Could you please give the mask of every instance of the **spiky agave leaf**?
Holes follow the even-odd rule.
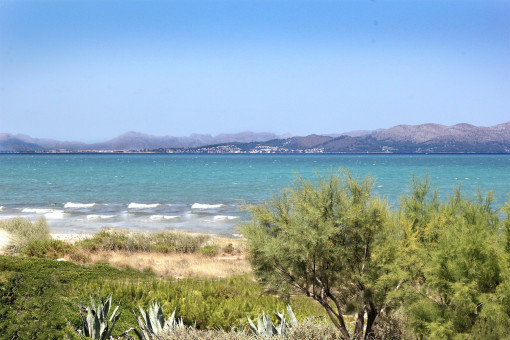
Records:
[[[259,333],[258,329],[255,325],[247,313],[246,315],[248,320],[249,326],[251,330],[254,334],[258,334]],[[259,320],[260,322],[260,317]],[[259,324],[260,326],[260,323]]]
[[[295,316],[290,305],[287,305],[287,311],[289,318],[289,325],[292,327],[297,326],[298,324],[297,318]]]

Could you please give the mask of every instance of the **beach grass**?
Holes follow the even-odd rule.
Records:
[[[156,232],[144,232],[113,228],[104,228],[90,238],[77,242],[78,246],[95,251],[99,250],[108,251],[130,251],[153,252],[170,253],[174,252],[181,253],[192,253],[196,252],[210,239],[209,235],[187,233],[170,231]]]
[[[34,241],[52,239],[46,222],[43,218],[33,223],[31,221],[21,218],[14,218],[9,220],[0,221],[0,228],[3,232],[4,238],[8,238],[5,245],[7,250],[12,253],[19,253],[28,244]]]
[[[34,223],[27,220],[18,218],[8,221],[1,221],[0,230],[5,233],[6,250],[11,254],[18,254],[29,257],[60,259],[83,264],[92,264],[105,262],[117,268],[130,268],[141,271],[150,271],[161,277],[181,278],[186,277],[203,277],[208,278],[227,277],[251,273],[251,268],[245,257],[245,248],[243,240],[223,238],[216,236],[175,231],[149,232],[143,232],[124,229],[105,228],[92,235],[56,234],[53,239],[43,219]]]

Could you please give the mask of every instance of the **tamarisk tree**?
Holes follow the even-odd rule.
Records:
[[[393,296],[402,284],[401,275],[394,263],[397,255],[397,240],[392,229],[390,211],[386,202],[372,194],[373,181],[369,178],[359,180],[346,171],[322,177],[318,174],[315,182],[298,177],[293,187],[283,191],[262,205],[247,207],[251,213],[251,221],[243,227],[242,231],[247,240],[251,264],[260,280],[281,292],[298,291],[318,301],[325,310],[334,324],[346,339],[371,339],[380,316],[391,303]]]

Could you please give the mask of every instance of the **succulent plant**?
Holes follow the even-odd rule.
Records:
[[[285,316],[284,309],[281,313],[277,308],[277,312],[274,313],[278,320],[278,326],[275,326],[271,320],[269,315],[262,311],[262,320],[259,315],[257,319],[257,327],[247,314],[247,317],[250,328],[256,336],[265,337],[269,337],[275,335],[286,337],[287,335],[288,329],[297,325],[297,320],[294,314],[290,305],[287,305],[287,313],[289,318],[288,322]]]
[[[121,313],[117,313],[120,303],[116,307],[109,318],[108,317],[111,305],[112,295],[110,295],[105,301],[104,298],[98,298],[97,309],[92,296],[90,299],[90,306],[80,306],[80,317],[81,315],[83,329],[80,333],[93,339],[101,340],[105,340],[110,338],[115,324],[119,318]]]
[[[165,321],[161,307],[155,300],[152,305],[148,306],[150,310],[146,311],[139,305],[140,313],[138,315],[133,311],[138,324],[139,330],[134,330],[135,334],[142,340],[148,340],[153,338],[157,335],[166,332],[172,332],[178,329],[184,329],[185,327],[182,318],[175,318],[175,309],[170,317]]]

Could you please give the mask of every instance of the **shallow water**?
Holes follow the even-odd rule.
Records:
[[[402,193],[406,193],[412,174],[421,177],[428,173],[432,182],[444,199],[455,186],[461,184],[463,193],[469,196],[475,195],[478,188],[483,191],[494,190],[497,205],[502,205],[510,192],[510,155],[413,155],[371,154],[233,155],[119,154],[68,154],[44,155],[0,154],[0,219],[22,216],[33,220],[44,216],[53,232],[94,232],[104,226],[124,227],[145,230],[179,229],[228,235],[236,234],[236,227],[247,217],[240,208],[245,203],[257,203],[270,197],[272,193],[292,184],[298,173],[305,178],[313,178],[317,171],[324,174],[344,167],[361,176],[370,175],[376,179],[374,190],[395,204]]]

